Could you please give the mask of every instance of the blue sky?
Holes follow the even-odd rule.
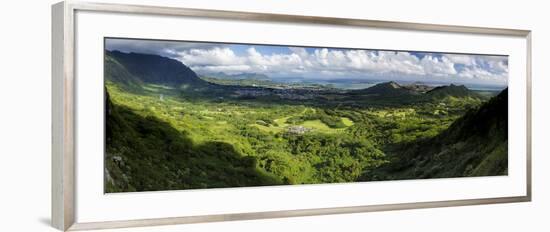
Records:
[[[131,52],[155,54],[178,60],[200,74],[223,72],[227,74],[252,73],[259,73],[264,74],[274,79],[281,78],[298,78],[318,80],[357,79],[432,82],[466,84],[477,84],[499,86],[506,86],[508,78],[508,56],[500,56],[437,53],[406,51],[390,51],[355,49],[312,47],[260,45],[166,41],[121,39],[106,39],[106,50],[118,50],[124,52]]]

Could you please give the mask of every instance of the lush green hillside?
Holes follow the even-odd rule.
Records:
[[[387,150],[387,154],[392,154],[388,163],[377,170],[362,177],[365,180],[432,178],[467,176],[479,176],[502,175],[507,174],[508,108],[508,99],[507,88],[498,95],[477,109],[473,109],[452,123],[450,127],[435,137],[406,143],[393,145]]]
[[[251,186],[255,186],[281,184],[280,179],[257,168],[257,158],[249,156],[243,156],[236,151],[231,144],[218,141],[212,141],[198,144],[193,142],[186,133],[175,129],[169,124],[153,116],[143,116],[124,106],[113,104],[107,93],[106,102],[106,177],[106,192],[143,191],[179,189]]]
[[[458,85],[450,84],[452,85],[444,86],[439,86],[429,91],[428,90],[426,94],[429,98],[436,99],[441,99],[447,97],[456,97],[461,98],[470,97],[477,98],[481,97],[480,95],[470,90],[463,85]]]
[[[391,82],[386,82],[375,85],[369,88],[360,90],[354,91],[355,94],[365,95],[369,95],[375,97],[387,98],[390,97],[407,97],[413,95],[418,95],[418,92],[404,87],[393,81],[389,81]]]

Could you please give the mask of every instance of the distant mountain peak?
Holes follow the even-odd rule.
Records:
[[[411,84],[406,85],[402,85],[402,87],[403,87],[410,90],[421,93],[425,93],[433,89],[434,89],[434,87],[429,85],[425,84],[422,82],[416,81],[418,82],[414,82]]]
[[[466,88],[466,89],[468,88],[464,85],[461,85],[452,83],[447,87],[462,88]]]
[[[387,81],[389,82],[385,82],[379,83],[369,88],[369,89],[374,88],[382,88],[399,89],[403,87],[395,81]]]
[[[426,93],[430,96],[433,97],[442,98],[447,96],[460,97],[478,97],[477,93],[474,92],[469,89],[464,85],[463,85],[449,84],[451,85],[443,86],[439,86],[434,88]]]
[[[415,95],[419,94],[417,92],[404,87],[396,82],[394,81],[387,81],[389,82],[385,82],[377,84],[369,88],[363,89],[356,92],[358,94],[364,94],[379,97],[394,97],[411,95]]]
[[[178,86],[184,84],[192,85],[196,86],[207,85],[207,83],[198,77],[196,73],[184,64],[177,60],[153,54],[148,54],[131,52],[127,53],[116,50],[106,52],[106,59],[110,59],[114,60],[133,76],[145,83],[162,84],[174,85]]]
[[[398,83],[394,81],[389,81],[391,82],[386,82],[387,85],[392,87],[393,88],[398,89],[396,88],[401,88],[402,86],[398,84]]]

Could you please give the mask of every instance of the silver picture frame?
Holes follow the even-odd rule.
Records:
[[[526,30],[415,23],[342,18],[227,11],[138,5],[131,5],[65,1],[52,5],[52,224],[55,228],[66,231],[166,225],[226,221],[323,215],[428,208],[520,202],[531,201],[531,63],[531,30]],[[75,116],[76,112],[75,97],[75,14],[80,11],[179,16],[239,20],[315,24],[339,26],[371,27],[403,30],[443,32],[521,37],[525,39],[527,48],[526,97],[526,146],[526,194],[521,196],[410,203],[373,205],[330,208],[323,208],[213,215],[206,215],[152,219],[82,223],[76,222],[75,217],[76,194],[75,189]]]

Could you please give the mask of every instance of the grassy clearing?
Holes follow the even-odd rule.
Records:
[[[373,115],[377,117],[384,118],[399,118],[403,119],[411,117],[414,117],[416,114],[416,110],[412,108],[400,108],[396,109],[385,109],[368,112],[368,114]]]
[[[289,124],[286,123],[288,119],[292,117],[293,116],[288,116],[286,117],[278,118],[273,121],[280,127],[285,127],[289,125]]]
[[[255,124],[252,124],[252,126],[257,128],[261,130],[262,131],[270,133],[278,133],[283,132],[287,129],[283,127],[267,126]]]
[[[334,129],[327,126],[326,124],[319,120],[310,120],[302,123],[301,125],[307,128],[313,129],[313,132],[332,133],[336,133],[343,130],[344,129]]]
[[[353,126],[354,124],[354,122],[350,119],[346,117],[342,117],[341,119],[344,124],[348,127]]]

